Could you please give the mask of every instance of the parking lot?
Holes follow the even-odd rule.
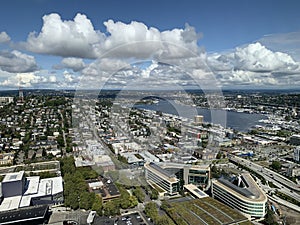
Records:
[[[116,222],[117,225],[146,225],[146,224],[143,220],[140,214],[138,213],[135,213],[126,215],[120,217]]]

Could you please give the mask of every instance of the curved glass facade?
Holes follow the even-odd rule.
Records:
[[[244,200],[234,195],[227,190],[224,189],[220,186],[214,183],[213,184],[213,196],[218,199],[230,206],[244,213],[253,217],[264,217],[266,213],[266,204],[267,200],[261,201],[251,201],[251,198],[247,201]]]

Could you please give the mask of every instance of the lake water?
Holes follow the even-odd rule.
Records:
[[[240,112],[236,112],[223,110],[209,109],[194,107],[175,103],[174,101],[166,101],[160,100],[157,104],[137,105],[135,106],[136,108],[152,110],[177,115],[182,117],[187,118],[193,119],[195,115],[204,115],[204,121],[212,123],[217,124],[244,132],[248,130],[253,126],[261,124],[259,120],[268,118],[264,115],[254,113],[252,114]]]

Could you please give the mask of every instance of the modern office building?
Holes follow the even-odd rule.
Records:
[[[183,180],[185,185],[189,184],[193,184],[202,189],[207,189],[210,185],[210,169],[209,165],[193,165],[189,164],[169,163],[162,163],[157,165],[161,166],[164,170],[165,170],[171,173],[176,175],[176,176],[179,180]]]
[[[178,193],[179,189],[179,184],[180,180],[173,174],[165,170],[156,164],[152,162],[148,162],[144,164],[146,181],[149,182],[147,183],[155,188],[157,188],[162,189],[165,193],[166,194],[170,195],[174,195]]]
[[[3,198],[0,205],[0,212],[4,211],[13,210],[20,208],[27,207],[34,205],[63,204],[63,182],[62,177],[57,177],[42,179],[38,176],[26,177],[24,171],[19,172],[11,173],[6,174],[6,175],[1,183],[2,187],[2,196]]]
[[[229,179],[221,178],[217,180],[212,180],[212,193],[213,197],[238,210],[249,217],[261,218],[265,216],[266,212],[267,202],[267,197],[264,192],[260,189],[250,174],[251,173],[243,173],[236,177]]]

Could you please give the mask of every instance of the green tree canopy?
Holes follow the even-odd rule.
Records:
[[[273,161],[271,165],[271,166],[274,170],[278,170],[277,171],[281,169],[282,166],[280,162],[278,161]]]

